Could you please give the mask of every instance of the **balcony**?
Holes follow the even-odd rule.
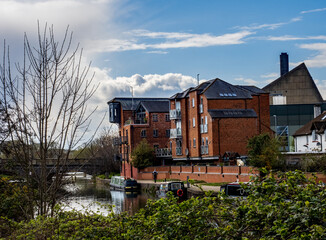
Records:
[[[208,131],[208,125],[206,124],[201,124],[200,127],[200,133],[207,133]]]
[[[182,137],[182,133],[181,128],[176,128],[174,129],[170,129],[170,138],[180,138]]]
[[[117,146],[124,144],[128,144],[128,137],[126,136],[122,136],[120,137],[114,138],[114,145]]]
[[[210,153],[208,151],[208,145],[202,145],[201,148],[201,153],[202,155]]]
[[[159,148],[155,149],[156,158],[157,157],[172,157],[172,150],[169,148]]]
[[[176,155],[180,156],[181,154],[182,156],[182,147],[176,147]]]
[[[181,119],[181,110],[179,109],[174,109],[170,110],[170,119],[173,120],[177,119]]]

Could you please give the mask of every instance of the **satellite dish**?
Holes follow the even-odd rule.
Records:
[[[189,155],[189,151],[187,147],[185,150],[185,154],[188,155]]]

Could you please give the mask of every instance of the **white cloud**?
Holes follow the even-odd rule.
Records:
[[[165,51],[149,51],[146,53],[153,54],[166,54],[169,52]]]
[[[195,34],[172,32],[151,32],[144,30],[133,30],[135,31],[128,32],[127,35],[130,39],[106,39],[91,41],[87,47],[88,51],[99,52],[110,52],[125,51],[134,50],[157,49],[189,48],[192,47],[205,47],[227,45],[231,45],[240,44],[244,43],[244,38],[250,35],[254,34],[254,32],[247,31],[243,31],[216,36],[207,33],[203,34]],[[147,43],[152,39],[163,39],[163,41],[159,43]],[[146,40],[146,43],[141,41]]]
[[[299,45],[300,48],[317,51],[317,54],[314,56],[308,59],[304,60],[305,64],[309,67],[326,67],[326,43],[313,43],[311,44],[303,44]],[[298,63],[297,63],[293,63],[291,64],[298,65]]]
[[[316,79],[314,80],[317,86],[317,87],[321,94],[324,100],[326,100],[326,80],[320,80]]]
[[[320,8],[318,9],[309,10],[305,11],[302,11],[299,13],[303,14],[317,12],[326,11],[326,8]]]
[[[303,19],[300,17],[295,17],[297,18],[293,18],[289,21],[285,22],[274,23],[270,24],[253,24],[249,26],[238,26],[236,27],[237,29],[248,30],[268,29],[273,30],[278,28],[284,25],[286,25],[295,22],[300,21]]]
[[[299,37],[292,36],[288,35],[283,35],[285,36],[276,36],[278,37],[273,36],[265,37],[261,38],[261,39],[273,41],[286,41],[303,40],[325,40],[326,42],[326,36],[322,35],[318,36]]]
[[[243,82],[246,84],[253,85],[257,85],[258,83],[257,81],[250,78],[236,77],[238,78],[234,78],[234,80],[238,81]]]
[[[277,73],[267,73],[269,74],[264,74],[259,77],[266,78],[276,78],[280,75]]]

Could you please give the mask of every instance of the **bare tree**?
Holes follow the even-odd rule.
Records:
[[[97,87],[92,84],[93,76],[89,74],[90,66],[82,66],[82,52],[77,44],[73,49],[72,42],[72,32],[67,28],[61,41],[56,40],[53,27],[45,26],[42,31],[38,24],[38,40],[36,46],[32,45],[26,34],[24,38],[24,52],[23,63],[15,65],[14,75],[10,66],[9,48],[4,45],[3,61],[0,68],[1,86],[1,98],[3,109],[7,115],[6,122],[10,130],[11,150],[16,164],[20,166],[20,175],[26,179],[28,197],[31,208],[26,215],[32,218],[36,208],[39,215],[52,215],[54,207],[58,200],[57,195],[63,184],[63,175],[67,168],[70,152],[83,141],[86,133],[89,129],[91,116],[96,109],[87,110],[87,103],[95,92]]]

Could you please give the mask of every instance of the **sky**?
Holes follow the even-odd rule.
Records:
[[[31,39],[36,37],[37,23],[52,25],[58,38],[63,34],[67,26],[74,32],[74,44],[80,43],[84,51],[83,63],[87,64],[91,61],[91,71],[95,72],[94,82],[101,84],[90,103],[90,107],[99,106],[93,119],[99,119],[107,110],[107,102],[114,97],[131,97],[131,91],[135,97],[169,97],[190,87],[197,85],[197,73],[201,81],[219,78],[232,84],[245,85],[254,85],[262,88],[280,76],[279,55],[283,52],[289,53],[290,70],[304,61],[325,100],[326,97],[326,0],[275,0],[271,1],[249,0],[101,0],[0,0],[0,38],[1,42],[5,39],[11,50],[12,58],[17,61],[21,60],[24,32]],[[109,126],[108,118],[103,125]]]

